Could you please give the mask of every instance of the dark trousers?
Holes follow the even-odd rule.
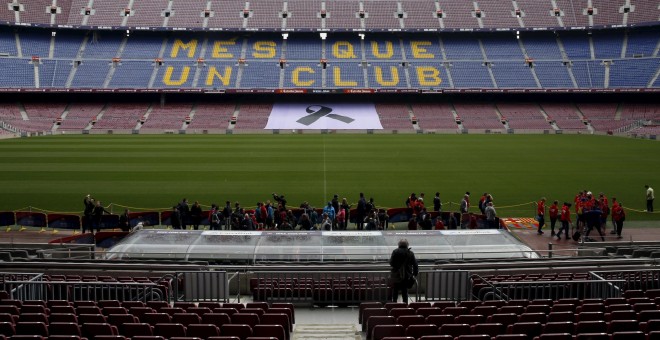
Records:
[[[589,223],[588,226],[588,228],[585,234],[585,237],[588,237],[590,233],[593,229],[596,229],[604,242],[604,235],[601,228],[601,225],[597,223],[595,224]]]
[[[558,236],[564,231],[566,238],[572,237],[571,236],[569,233],[569,225],[568,221],[561,221],[561,226],[556,235]]]
[[[538,219],[539,225],[538,230],[540,233],[542,228],[545,224],[544,215],[538,215]]]
[[[653,209],[653,201],[654,201],[652,198],[651,200],[647,200],[647,212],[651,212],[655,211]]]
[[[356,226],[357,230],[363,230],[364,228],[364,215],[360,214],[357,214],[356,219]]]
[[[619,236],[621,236],[623,226],[624,222],[625,221],[621,220],[619,221],[615,221],[616,234]]]
[[[392,288],[392,292],[391,301],[393,302],[397,302],[399,294],[400,291],[404,302],[405,303],[409,302],[408,301],[408,290],[406,286],[405,288],[405,282],[399,282],[397,283],[393,283]]]
[[[551,224],[551,231],[553,232],[555,231],[555,227],[557,220],[557,218],[552,218],[552,217],[550,218]]]

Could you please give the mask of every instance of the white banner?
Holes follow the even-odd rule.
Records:
[[[368,129],[383,129],[376,111],[374,104],[310,104],[288,103],[275,103],[271,112],[265,129],[314,129],[343,130]],[[238,118],[240,121],[240,114]]]

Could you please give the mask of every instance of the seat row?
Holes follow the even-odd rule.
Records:
[[[566,333],[555,333],[543,334],[539,336],[532,337],[527,334],[503,334],[491,337],[486,334],[468,335],[461,335],[457,337],[450,335],[426,335],[416,339],[419,340],[533,340],[621,340],[660,340],[660,332],[654,332],[647,335],[640,332],[619,332],[614,334],[600,333],[584,333],[573,335]],[[382,340],[416,340],[413,336],[390,336],[382,338]]]
[[[376,320],[371,320],[366,336],[371,340],[379,340],[393,336],[405,336],[417,339],[430,335],[449,335],[453,337],[458,337],[464,335],[469,335],[494,337],[505,334],[527,334],[530,338],[547,334],[568,334],[572,336],[588,333],[613,334],[628,332],[647,334],[660,330],[656,329],[648,332],[639,329],[638,324],[635,320],[621,320],[608,324],[603,321],[586,321],[575,324],[571,322],[556,322],[543,325],[537,322],[524,322],[516,323],[506,326],[499,323],[489,323],[473,325],[463,324],[446,324],[439,327],[434,324],[416,324],[405,326],[388,319],[375,316]],[[660,320],[652,320],[659,325]]]
[[[177,323],[159,323],[155,325],[144,323],[125,323],[117,326],[106,323],[87,323],[80,325],[74,323],[56,322],[47,325],[41,322],[19,322],[14,325],[7,322],[0,322],[0,333],[6,336],[27,335],[34,335],[43,337],[60,336],[70,336],[85,337],[89,339],[96,339],[100,336],[115,336],[119,335],[129,338],[134,338],[138,336],[160,336],[167,339],[175,337],[190,337],[205,339],[216,336],[234,336],[242,340],[252,337],[267,337],[279,340],[288,340],[290,336],[287,329],[280,324],[260,324],[252,326],[244,324],[225,324],[220,327],[212,324],[192,324],[187,326]]]
[[[523,322],[505,323],[489,321],[488,322],[472,324],[451,322],[447,323],[433,322],[434,320],[417,319],[406,317],[400,317],[396,320],[391,317],[372,317],[368,320],[366,333],[367,337],[376,336],[376,328],[381,325],[395,325],[406,331],[410,329],[430,329],[435,328],[439,330],[443,328],[446,332],[459,332],[463,334],[488,334],[492,336],[508,333],[517,333],[516,329],[524,329],[528,332],[543,334],[548,333],[568,333],[573,335],[581,333],[600,332],[611,334],[618,332],[635,331],[640,331],[646,334],[655,331],[660,331],[660,319],[654,319],[647,322],[640,322],[636,320],[616,320],[609,322],[598,320],[573,322],[569,321],[560,321],[543,323],[537,322]]]
[[[498,323],[506,326],[520,322],[537,322],[543,325],[561,322],[566,322],[575,323],[597,321],[618,325],[634,320],[636,325],[632,328],[643,330],[642,324],[656,320],[660,320],[658,313],[647,313],[637,314],[633,312],[623,311],[618,312],[611,315],[605,315],[600,312],[587,312],[576,315],[570,312],[564,312],[552,313],[548,316],[542,313],[537,313],[523,314],[519,316],[512,313],[504,314],[496,314],[486,317],[482,315],[464,315],[453,317],[455,316],[447,314],[441,315],[430,315],[425,317],[421,315],[402,315],[397,317],[384,315],[378,315],[370,310],[366,310],[369,312],[365,314],[365,320],[362,324],[363,331],[368,329],[370,319],[374,317],[389,318],[399,324],[406,326],[414,324],[434,324],[438,326],[446,324],[463,324],[474,325],[484,323]],[[647,331],[655,330],[652,328]]]
[[[138,301],[101,300],[97,301],[76,301],[72,302],[64,300],[22,300],[0,299],[0,313],[8,313],[16,315],[22,313],[42,313],[47,315],[53,313],[94,314],[102,314],[107,315],[120,313],[124,314],[133,311],[147,311],[152,312],[162,312],[172,315],[176,313],[194,313],[200,316],[212,312],[232,314],[242,310],[262,314],[272,308],[280,309],[287,309],[290,318],[295,324],[294,306],[290,303],[276,303],[270,304],[265,302],[231,303],[209,302],[175,302],[171,305],[164,301],[150,301],[146,302]]]
[[[455,316],[473,314],[488,316],[497,313],[513,313],[519,315],[525,313],[543,313],[547,314],[561,312],[572,312],[577,314],[585,312],[596,312],[611,313],[615,311],[628,310],[638,313],[649,310],[660,310],[660,305],[645,297],[642,298],[633,298],[587,299],[583,300],[573,299],[563,299],[558,301],[548,300],[516,300],[504,301],[500,300],[494,301],[466,301],[458,302],[454,301],[426,302],[396,303],[364,302],[360,304],[359,315],[359,323],[363,322],[363,313],[365,309],[384,308],[388,316],[393,309],[398,309],[394,313],[401,315],[419,314],[423,316],[445,314],[450,314]]]

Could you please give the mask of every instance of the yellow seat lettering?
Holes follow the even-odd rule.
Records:
[[[186,50],[188,58],[192,58],[195,56],[196,50],[198,43],[197,39],[193,39],[186,43],[179,39],[175,39],[170,55],[171,58],[177,58],[178,54],[181,49]]]
[[[232,68],[229,66],[225,66],[224,73],[220,73],[213,65],[209,69],[206,80],[206,85],[209,86],[213,85],[216,78],[219,79],[223,86],[228,86],[231,80]]]
[[[236,45],[236,38],[233,38],[229,40],[219,41],[215,41],[213,46],[212,57],[213,58],[234,58],[233,54],[229,52],[228,48],[225,46],[232,46]]]
[[[277,44],[273,41],[258,41],[253,44],[254,53],[253,51],[252,55],[253,57],[262,59],[269,58],[274,58],[276,55],[276,50]]]
[[[423,86],[436,86],[441,83],[440,72],[437,68],[430,66],[421,66],[416,68],[416,71],[419,84]]]
[[[190,71],[190,67],[188,66],[183,67],[181,74],[180,74],[178,79],[174,80],[172,78],[174,71],[174,67],[169,65],[166,69],[165,74],[163,79],[163,83],[169,86],[179,86],[187,82],[189,75]]]
[[[292,72],[292,83],[297,86],[310,86],[314,84],[314,79],[305,80],[301,80],[300,75],[301,73],[305,73],[314,74],[315,72],[311,67],[307,66],[302,66],[304,67],[296,67]]]
[[[411,47],[412,53],[414,58],[421,59],[431,59],[436,57],[433,54],[429,53],[426,47],[424,46],[430,46],[433,44],[429,41],[411,41]]]
[[[390,74],[389,79],[391,80],[384,80],[383,77],[383,71],[381,67],[379,66],[375,66],[374,68],[376,81],[379,85],[384,86],[396,86],[399,82],[399,78],[398,69],[394,66],[390,66]]]
[[[380,48],[378,42],[374,41],[371,41],[372,54],[377,58],[382,59],[391,59],[394,53],[393,45],[391,41],[386,41],[385,44],[385,51],[381,53]]]
[[[338,67],[334,67],[333,70],[333,74],[335,86],[339,86],[356,87],[357,85],[357,81],[349,80],[343,80],[341,76],[341,69]]]
[[[354,46],[350,42],[346,41],[336,41],[332,46],[332,52],[334,57],[342,59],[346,59],[357,58],[354,52]]]

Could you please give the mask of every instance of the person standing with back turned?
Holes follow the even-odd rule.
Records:
[[[392,268],[391,271],[391,283],[392,293],[391,302],[397,302],[399,293],[401,291],[403,302],[408,303],[408,289],[410,288],[407,281],[412,280],[418,275],[418,264],[414,254],[410,249],[408,241],[405,239],[401,239],[398,244],[398,248],[393,251],[389,263]]]
[[[650,185],[645,185],[646,191],[646,197],[647,207],[646,211],[648,212],[652,212],[654,211],[653,207],[654,195],[654,189],[649,186]]]

